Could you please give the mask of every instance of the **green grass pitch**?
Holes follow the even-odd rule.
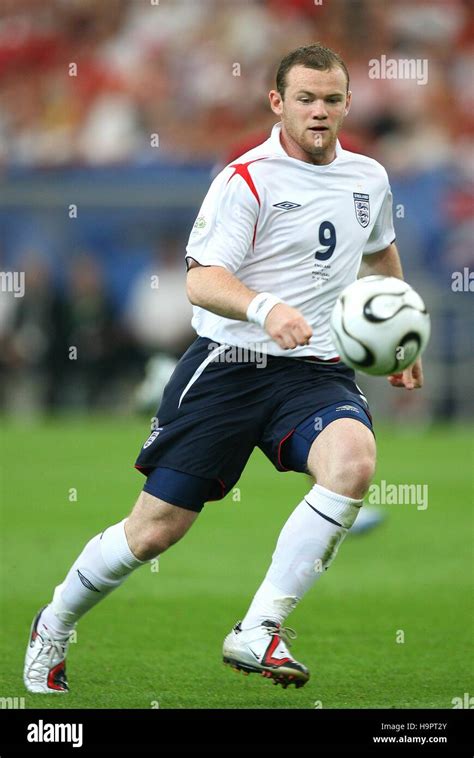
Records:
[[[293,651],[312,671],[311,681],[302,689],[276,687],[256,675],[244,677],[221,664],[222,638],[243,614],[268,565],[280,528],[309,486],[304,475],[279,474],[259,452],[255,452],[234,493],[221,502],[208,504],[190,532],[155,564],[143,568],[81,621],[67,661],[71,693],[64,696],[27,695],[22,682],[23,655],[31,620],[38,607],[49,601],[52,591],[89,538],[127,514],[145,480],[133,468],[134,457],[147,434],[146,420],[78,419],[3,424],[1,465],[2,477],[1,625],[2,697],[25,697],[25,708],[176,708],[452,708],[452,699],[474,691],[471,668],[472,610],[469,606],[471,579],[472,473],[468,452],[472,447],[470,430],[437,427],[420,432],[377,429],[379,455],[376,482],[428,484],[429,504],[425,511],[413,505],[384,506],[389,518],[373,534],[347,537],[335,562],[290,617],[287,624],[299,631]]]

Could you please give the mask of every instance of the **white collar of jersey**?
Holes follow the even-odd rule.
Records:
[[[343,150],[339,140],[336,140],[336,150],[335,148],[336,155],[335,159],[329,164],[319,165],[305,162],[295,158],[291,158],[284,149],[281,143],[281,133],[282,123],[279,122],[273,126],[269,140],[270,143],[275,153],[291,159],[292,160],[297,160],[304,166],[306,166],[313,170],[319,171],[330,169],[336,162],[340,156]]]

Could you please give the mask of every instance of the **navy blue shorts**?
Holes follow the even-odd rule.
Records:
[[[311,444],[321,431],[336,418],[348,417],[357,419],[372,430],[372,424],[368,404],[354,381],[354,371],[341,363],[323,362],[242,352],[231,346],[221,345],[199,336],[180,360],[165,389],[157,415],[157,425],[145,442],[134,466],[148,478],[143,490],[172,504],[199,512],[206,501],[221,499],[235,486],[254,448],[259,447],[279,471],[307,472],[306,462]]]

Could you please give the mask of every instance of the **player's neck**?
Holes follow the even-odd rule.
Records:
[[[336,151],[335,146],[331,146],[318,157],[313,156],[301,148],[296,141],[292,139],[283,126],[282,126],[280,134],[280,141],[283,148],[290,157],[315,165],[327,165],[334,161],[336,157]]]

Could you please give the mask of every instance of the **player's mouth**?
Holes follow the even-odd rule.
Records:
[[[329,130],[329,127],[321,125],[319,126],[309,127],[309,130],[313,132],[314,133],[321,133],[321,132]]]

